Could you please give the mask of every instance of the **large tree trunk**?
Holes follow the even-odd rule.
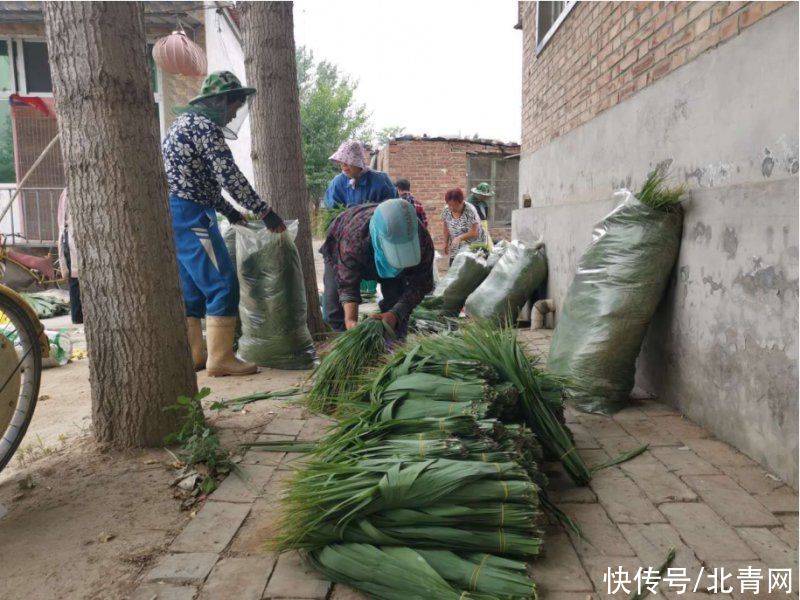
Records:
[[[159,144],[158,120],[148,74],[142,4],[138,2],[46,2],[45,23],[61,142],[77,248],[81,257],[80,278],[89,351],[93,422],[96,439],[117,448],[162,445],[165,435],[177,428],[175,412],[162,412],[162,407],[174,403],[179,395],[194,395],[198,389],[189,351],[168,202],[168,194]]]
[[[256,188],[284,219],[297,219],[299,223],[297,245],[304,273],[309,329],[315,338],[325,330],[320,309],[311,234],[308,190],[305,182],[293,27],[292,2],[241,2],[236,4],[241,15],[244,61],[248,85],[258,90],[251,100],[250,113],[252,132],[252,155]]]

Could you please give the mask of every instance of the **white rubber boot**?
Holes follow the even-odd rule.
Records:
[[[191,353],[195,371],[205,370],[207,358],[207,354],[204,343],[201,322],[200,318],[192,317],[187,317],[186,320]]]
[[[235,355],[233,351],[236,323],[236,316],[229,317],[209,316],[206,318],[208,349],[208,356],[206,369],[209,376],[214,377],[233,375],[249,375],[257,372],[257,365],[239,360]]]

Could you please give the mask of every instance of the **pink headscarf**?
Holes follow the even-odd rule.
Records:
[[[369,166],[366,156],[366,152],[363,146],[360,142],[353,140],[349,140],[342,143],[335,153],[328,159],[338,163],[342,163],[359,168],[363,171],[369,171]]]

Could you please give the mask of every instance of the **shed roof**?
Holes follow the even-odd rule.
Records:
[[[469,138],[454,136],[426,136],[403,135],[394,138],[390,141],[415,141],[438,142],[447,142],[470,143],[507,148],[519,148],[519,143],[513,142],[504,142],[497,140],[482,138]]]
[[[175,2],[154,1],[144,3],[145,15],[145,25],[170,28],[176,26],[176,17],[179,17],[184,25],[193,29],[204,24],[201,17],[204,6],[202,2],[179,1]],[[39,23],[43,22],[42,2],[34,1],[27,1],[13,2],[5,1],[0,3],[0,23]]]

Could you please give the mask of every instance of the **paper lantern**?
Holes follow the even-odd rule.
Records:
[[[207,60],[203,49],[188,38],[183,31],[174,31],[170,35],[157,40],[153,49],[153,58],[158,66],[167,73],[192,76],[205,76],[207,71]]]

